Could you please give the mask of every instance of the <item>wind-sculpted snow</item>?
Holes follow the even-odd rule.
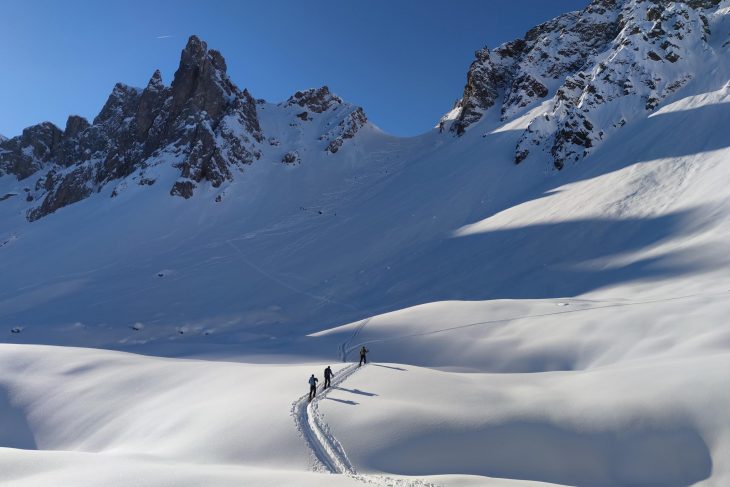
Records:
[[[418,475],[458,471],[476,475],[548,482],[561,485],[615,486],[620,485],[682,486],[704,481],[720,483],[730,472],[722,453],[730,446],[725,412],[707,414],[707,404],[727,403],[730,396],[720,384],[730,363],[725,332],[717,327],[730,302],[730,290],[641,300],[619,299],[608,301],[577,299],[538,301],[443,302],[397,311],[315,334],[316,339],[334,343],[354,336],[382,361],[369,366],[330,393],[331,401],[321,401],[320,407],[354,465],[361,469]]]
[[[0,345],[0,363],[6,372],[0,382],[0,482],[9,485],[139,486],[146,485],[299,485],[432,487],[431,483],[412,478],[357,474],[317,408],[317,403],[297,402],[290,411],[288,397],[296,396],[313,365],[255,365],[209,361],[164,359],[105,351],[56,347],[16,346]],[[336,371],[333,389],[344,383],[357,368],[357,363]],[[323,464],[310,473],[308,448],[314,448]],[[289,414],[293,414],[307,443],[300,438]]]

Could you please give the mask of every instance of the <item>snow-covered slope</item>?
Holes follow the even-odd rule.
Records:
[[[727,98],[727,87],[715,81],[689,86],[685,96],[628,128],[622,140],[612,139],[586,163],[568,172],[546,175],[539,160],[515,167],[508,158],[519,132],[494,120],[486,137],[473,130],[457,141],[431,133],[416,139],[396,140],[368,128],[334,160],[326,151],[312,150],[308,164],[288,165],[278,161],[252,165],[243,177],[227,186],[221,203],[214,202],[215,187],[202,188],[212,196],[182,200],[150,187],[131,184],[115,198],[109,198],[110,189],[34,223],[24,221],[22,195],[3,200],[3,287],[0,310],[8,324],[27,327],[17,340],[112,346],[121,341],[179,340],[228,343],[242,329],[265,341],[296,329],[304,333],[415,304],[454,299],[537,298],[572,296],[627,285],[633,294],[688,288],[699,274],[703,286],[725,286],[727,260],[723,248],[728,234],[725,133],[717,128],[729,121],[728,104],[721,102],[685,109],[700,97]],[[0,180],[0,194],[23,194],[22,183],[9,176]],[[159,183],[175,182],[175,171],[156,169]],[[146,327],[139,333],[128,328],[138,322]],[[262,126],[270,123],[262,109]],[[645,140],[662,140],[648,146]]]
[[[60,478],[73,485],[182,483],[215,485],[232,483],[338,485],[524,485],[535,482],[569,485],[721,486],[730,482],[730,401],[725,384],[730,365],[730,341],[725,318],[730,310],[730,187],[726,184],[730,157],[730,65],[727,57],[730,2],[594,1],[584,12],[570,13],[529,32],[524,41],[483,52],[471,70],[464,100],[448,117],[455,129],[404,139],[388,136],[366,121],[362,111],[323,88],[300,92],[278,105],[247,97],[216,69],[209,88],[230,87],[230,95],[210,98],[206,82],[181,99],[185,111],[213,98],[237,116],[255,116],[257,130],[246,131],[247,163],[228,152],[240,134],[219,117],[195,130],[169,109],[163,117],[192,139],[131,164],[128,174],[107,178],[118,166],[93,158],[61,168],[54,144],[85,124],[77,120],[63,132],[43,124],[1,144],[4,176],[0,176],[0,315],[8,345],[0,346],[0,421],[14,425],[0,436],[0,478],[21,485],[46,485]],[[364,343],[377,363],[359,370],[310,407],[302,407],[307,375],[343,358],[351,359]],[[93,173],[86,196],[29,222],[29,214],[65,185],[43,184],[51,170],[64,175],[87,169]],[[556,172],[554,146],[578,120],[595,144]],[[37,344],[101,347],[185,359],[153,358],[117,352],[42,346]],[[121,141],[140,127],[116,102],[129,126],[107,140]],[[181,180],[195,185],[189,199],[170,195]],[[344,477],[303,472],[345,464]],[[211,159],[191,155],[212,134]],[[139,114],[144,90],[132,90],[129,109]],[[636,82],[629,93],[613,91],[619,78]],[[222,58],[204,49],[203,64],[221,66]],[[107,126],[95,122],[77,133],[95,134]],[[529,155],[515,165],[515,148],[529,147]],[[559,154],[576,153],[573,142],[559,146]],[[108,473],[139,470],[133,480]],[[147,150],[134,135],[129,151]]]

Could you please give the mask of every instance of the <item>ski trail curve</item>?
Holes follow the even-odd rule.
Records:
[[[339,442],[331,433],[319,412],[318,405],[319,400],[327,396],[329,392],[347,379],[359,369],[358,365],[353,363],[338,372],[332,381],[331,387],[327,389],[318,388],[318,395],[309,403],[307,394],[303,395],[293,405],[292,412],[297,428],[300,432],[314,454],[318,469],[327,471],[331,473],[354,475],[356,473]]]
[[[372,318],[366,318],[359,323],[356,327],[352,335],[344,342],[340,346],[340,358],[342,362],[347,362],[347,354],[351,351],[358,347],[357,346],[351,347],[350,345],[357,337],[362,330]]]
[[[353,363],[338,371],[332,382],[331,387],[327,389],[318,388],[318,395],[309,403],[307,393],[292,404],[292,415],[298,430],[312,451],[315,461],[314,470],[336,474],[341,474],[358,481],[369,485],[386,487],[436,487],[435,485],[419,479],[397,478],[379,475],[370,475],[358,474],[346,454],[343,447],[332,433],[318,409],[318,402],[360,369],[359,364]]]

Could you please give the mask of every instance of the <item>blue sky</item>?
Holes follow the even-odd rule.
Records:
[[[241,88],[247,87],[255,97],[274,101],[282,101],[297,90],[326,84],[342,97],[363,107],[371,120],[386,131],[398,135],[413,135],[426,131],[459,98],[474,51],[485,45],[493,46],[523,35],[526,30],[561,13],[585,7],[589,0],[467,0],[456,1],[375,0],[355,2],[346,0],[195,1],[183,0],[103,2],[96,1],[0,0],[0,135],[17,136],[24,127],[49,119],[63,128],[68,114],[79,114],[92,119],[101,108],[116,81],[143,87],[156,68],[161,69],[165,83],[170,84],[188,35],[197,34],[225,56],[232,79]]]

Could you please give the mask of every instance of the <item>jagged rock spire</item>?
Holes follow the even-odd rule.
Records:
[[[83,117],[76,115],[72,115],[68,117],[63,135],[65,139],[66,138],[73,138],[77,136],[82,131],[87,129],[90,125],[88,121]]]
[[[163,81],[161,73],[159,69],[156,69],[149,81],[146,90],[160,90],[165,87]]]
[[[140,98],[136,113],[136,138],[145,142],[145,154],[149,154],[155,147],[159,146],[161,133],[161,127],[153,133],[150,133],[153,123],[160,113],[163,107],[164,102],[168,95],[169,90],[164,84],[159,69],[154,72]]]
[[[173,110],[181,112],[186,104],[194,110],[205,110],[212,118],[217,118],[227,103],[227,97],[239,95],[240,91],[230,80],[225,72],[227,68],[224,58],[218,51],[208,50],[207,44],[194,34],[189,39],[181,54],[180,62],[172,83]]]

